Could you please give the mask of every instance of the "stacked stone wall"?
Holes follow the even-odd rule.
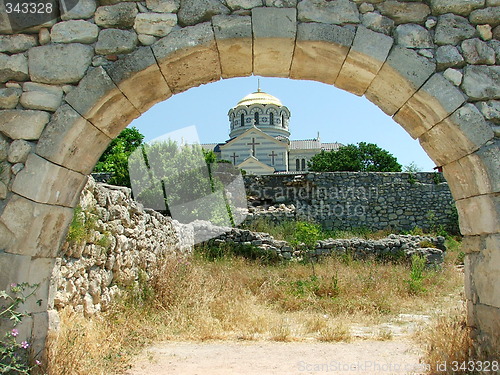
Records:
[[[443,261],[446,248],[444,244],[446,238],[440,237],[405,235],[390,235],[386,238],[377,240],[359,238],[341,239],[328,239],[317,241],[313,249],[307,249],[302,243],[294,247],[286,241],[276,239],[267,233],[249,231],[244,229],[216,227],[207,222],[195,222],[189,225],[194,229],[194,234],[198,233],[204,238],[212,238],[204,243],[213,246],[219,246],[227,244],[254,246],[279,258],[288,260],[294,258],[300,259],[310,255],[315,258],[327,255],[349,255],[356,259],[381,259],[386,260],[393,259],[410,261],[413,255],[418,255],[424,257],[428,263],[439,263]]]
[[[61,256],[57,258],[52,279],[55,294],[54,307],[58,309],[70,306],[88,316],[107,309],[114,296],[119,293],[120,288],[133,286],[138,279],[141,272],[148,273],[152,271],[159,260],[170,254],[183,254],[191,252],[192,237],[189,227],[180,224],[152,210],[146,210],[131,198],[130,189],[97,183],[91,178],[82,193],[79,206],[71,230],[81,234],[68,237],[69,241],[63,244]]]
[[[304,246],[295,247],[266,233],[255,232],[244,229],[215,226],[208,222],[198,221],[188,224],[181,224],[152,210],[145,209],[131,198],[131,189],[98,183],[91,177],[83,190],[67,241],[63,244],[61,256],[57,258],[52,279],[54,294],[54,307],[58,310],[68,306],[89,316],[107,309],[115,296],[119,295],[122,289],[136,285],[140,277],[150,274],[161,259],[167,256],[187,254],[192,251],[194,242],[217,247],[223,244],[252,245],[280,259],[304,258]],[[355,259],[386,258],[410,259],[414,253],[425,257],[429,263],[443,261],[444,237],[392,235],[382,240],[349,239],[330,239],[317,242],[312,255],[316,257],[332,254],[351,254]]]
[[[427,230],[441,228],[458,230],[457,216],[451,193],[446,182],[440,173],[377,173],[333,172],[331,173],[313,173],[290,175],[244,176],[247,193],[251,198],[249,221],[264,217],[273,221],[296,220],[311,220],[322,224],[325,229],[346,229],[367,228],[373,230],[391,229],[396,230],[409,230],[419,227]]]

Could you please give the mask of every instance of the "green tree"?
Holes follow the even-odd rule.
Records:
[[[206,197],[215,192],[223,191],[223,179],[231,179],[231,174],[237,172],[232,166],[217,160],[214,151],[205,151],[198,145],[189,145],[179,146],[175,141],[168,141],[141,145],[142,152],[134,152],[130,158],[130,166],[133,172],[135,198],[145,206],[160,211],[165,211],[171,216],[174,206],[176,218],[182,222],[189,222],[195,219],[209,220],[217,224],[227,224],[228,212],[231,217],[228,201],[223,201],[219,199],[203,200],[201,204],[197,203],[202,198]]]
[[[134,126],[123,130],[108,146],[102,155],[95,167],[93,172],[101,172],[112,173],[113,175],[109,182],[111,184],[130,187],[130,180],[128,168],[128,161],[130,154],[143,143],[144,136]]]
[[[317,172],[352,171],[383,172],[400,172],[402,167],[394,156],[387,151],[374,144],[370,143],[361,142],[356,145],[352,144],[342,147],[337,151],[323,151],[312,157],[308,165],[310,171]]]

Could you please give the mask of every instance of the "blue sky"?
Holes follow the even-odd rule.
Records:
[[[290,122],[291,139],[308,139],[315,138],[319,130],[322,142],[339,142],[344,144],[355,143],[364,141],[376,144],[392,153],[404,167],[412,162],[425,171],[431,171],[435,165],[429,158],[417,141],[412,139],[400,126],[368,100],[338,89],[333,86],[315,82],[263,77],[248,77],[223,80],[191,89],[176,95],[165,101],[157,104],[139,118],[129,124],[138,128],[148,141],[185,127],[195,126],[201,143],[210,143],[223,142],[228,138],[229,124],[227,113],[242,98],[248,94],[257,90],[259,78],[262,90],[280,99],[290,110],[292,115]]]

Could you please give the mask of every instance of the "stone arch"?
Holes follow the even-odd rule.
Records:
[[[10,82],[12,102],[0,115],[3,148],[23,144],[29,151],[6,174],[0,206],[0,290],[12,282],[40,283],[35,300],[42,299],[42,305],[32,303],[25,307],[33,316],[25,321],[23,336],[33,335],[35,348],[42,348],[54,317],[51,274],[80,192],[97,160],[107,145],[132,120],[155,104],[189,88],[224,78],[258,75],[314,80],[334,85],[357,95],[364,95],[405,128],[443,169],[458,208],[466,258],[466,290],[470,325],[474,327],[476,343],[486,350],[494,348],[500,333],[500,215],[499,140],[487,120],[489,101],[500,98],[500,69],[490,51],[495,49],[477,37],[487,40],[498,33],[498,8],[487,7],[484,1],[433,1],[431,7],[419,2],[380,1],[376,3],[345,0],[322,4],[321,0],[290,1],[266,0],[267,7],[247,7],[247,2],[235,0],[230,7],[217,0],[210,0],[201,5],[185,0],[163,15],[131,3],[76,9],[51,28],[52,41],[48,44],[46,28],[35,39],[29,34],[5,37],[7,53],[0,56],[8,68],[1,68],[0,81],[31,81],[50,85],[43,86],[24,83],[24,92],[20,102],[15,82]],[[461,26],[456,40],[449,42],[439,39],[437,27],[446,31],[447,13],[456,13]],[[41,105],[29,90],[40,91],[60,99],[56,105]],[[133,40],[125,49],[113,35],[115,28],[127,30]],[[439,43],[453,47],[457,63],[439,57]],[[87,29],[65,34],[64,29],[79,26],[94,30],[97,23],[98,38]],[[72,61],[63,60],[69,54],[75,54]],[[119,55],[105,55],[104,51],[113,51]],[[140,47],[132,34],[139,34]],[[443,73],[447,66],[458,68]],[[182,28],[174,28],[176,21]]]

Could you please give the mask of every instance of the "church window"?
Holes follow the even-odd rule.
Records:
[[[241,117],[241,122],[240,126],[244,126],[245,118],[244,114],[242,112]]]
[[[274,125],[274,113],[271,112],[270,115],[270,125]]]
[[[259,123],[259,114],[260,113],[256,112],[254,114],[255,125],[258,125]]]
[[[282,115],[282,127],[285,128],[286,126],[285,121],[285,117],[286,116]]]
[[[303,159],[301,161],[301,168],[302,166],[301,170],[304,171],[306,170],[306,161],[307,160]]]
[[[300,171],[300,159],[296,159],[296,171]]]

